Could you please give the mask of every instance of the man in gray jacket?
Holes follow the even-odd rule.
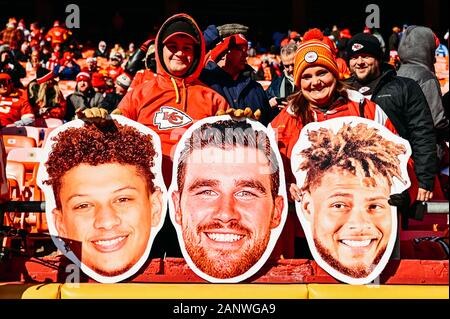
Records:
[[[88,108],[95,107],[99,107],[103,99],[103,95],[95,91],[92,87],[90,74],[86,72],[80,72],[76,78],[77,83],[75,92],[71,94],[67,97],[67,109],[65,117],[65,120],[69,121],[73,120],[77,112]]]
[[[404,33],[401,41],[399,45],[398,53],[402,63],[396,75],[409,78],[415,80],[420,86],[425,96],[433,117],[433,121],[437,136],[438,141],[443,140],[448,141],[449,129],[449,121],[445,115],[442,103],[442,95],[440,85],[435,73],[434,62],[435,64],[435,51],[438,45],[438,41],[433,32],[430,28],[421,26],[409,26]]]

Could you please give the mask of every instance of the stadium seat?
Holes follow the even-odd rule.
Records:
[[[34,138],[26,136],[12,135],[3,135],[3,141],[5,146],[6,154],[10,154],[9,153],[12,149],[23,148],[28,148],[33,147],[33,148],[37,146],[36,140]]]
[[[25,184],[25,168],[24,164],[16,161],[10,160],[8,160],[6,166],[6,174],[8,179],[12,179],[16,180],[22,190]]]
[[[43,148],[33,148],[20,148],[13,149],[8,153],[7,160],[22,163],[25,169],[25,181],[24,186],[22,189],[22,196],[23,200],[28,201],[32,200],[35,201],[45,201],[44,195],[40,188],[37,185],[37,174],[40,160],[44,152]],[[40,213],[30,213],[30,221],[33,221],[34,232],[43,232],[49,230],[44,215]]]
[[[36,145],[40,145],[41,139],[40,140],[40,135],[41,131],[40,128],[32,126],[24,126],[22,127],[5,127],[1,129],[1,133],[4,135],[13,135],[26,136],[34,138],[36,142]]]

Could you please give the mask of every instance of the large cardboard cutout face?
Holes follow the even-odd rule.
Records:
[[[273,134],[269,137],[267,128],[257,122],[248,119],[239,121],[233,120],[228,116],[218,116],[201,120],[188,129],[177,146],[174,161],[172,185],[169,190],[169,206],[171,219],[176,229],[183,255],[188,264],[197,275],[211,282],[239,282],[255,274],[264,264],[270,255],[283,227],[287,213],[287,201],[282,162]]]
[[[137,272],[147,259],[154,239],[161,227],[166,213],[166,192],[161,173],[161,147],[158,135],[150,129],[138,123],[121,116],[112,116],[116,129],[112,130],[98,127],[79,120],[72,121],[56,129],[50,134],[38,174],[38,184],[43,189],[46,200],[46,216],[50,233],[55,244],[64,254],[88,275],[99,282],[112,283],[126,279]]]
[[[296,144],[293,149],[291,161],[292,169],[301,192],[301,201],[296,203],[296,211],[306,235],[307,241],[314,258],[319,265],[334,277],[344,282],[352,284],[366,284],[374,280],[384,268],[392,252],[397,234],[397,216],[396,207],[390,206],[388,201],[391,194],[400,193],[409,187],[410,183],[406,168],[408,159],[411,153],[409,143],[375,122],[359,117],[343,117],[322,122],[310,123],[304,127]]]

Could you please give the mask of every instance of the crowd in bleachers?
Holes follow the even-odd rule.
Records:
[[[8,152],[21,144],[11,128],[38,127],[38,133],[28,146],[38,147],[43,144],[48,133],[55,125],[51,119],[56,119],[58,124],[86,116],[85,111],[94,108],[106,109],[108,113],[125,115],[154,129],[153,114],[158,111],[150,108],[160,103],[172,103],[195,120],[224,112],[238,116],[251,114],[265,125],[272,123],[280,124],[280,119],[295,108],[295,94],[299,93],[300,69],[297,52],[301,46],[310,41],[318,41],[325,45],[337,67],[337,80],[346,82],[370,100],[375,98],[382,76],[359,81],[355,70],[359,68],[350,64],[351,50],[364,41],[364,57],[373,55],[394,73],[407,65],[401,55],[402,38],[414,29],[407,26],[394,28],[387,42],[378,31],[365,28],[356,35],[364,34],[357,43],[349,28],[340,30],[335,26],[327,30],[312,29],[302,34],[293,30],[276,40],[268,52],[260,52],[246,39],[247,27],[237,24],[210,26],[204,30],[201,38],[195,38],[194,43],[205,42],[206,52],[193,54],[194,66],[186,73],[177,74],[170,70],[169,63],[163,59],[163,46],[172,35],[162,27],[159,34],[162,40],[149,39],[138,48],[131,42],[126,50],[116,43],[109,49],[105,41],[99,41],[97,49],[85,49],[73,32],[57,20],[47,32],[37,21],[27,26],[24,21],[10,18],[0,36],[0,122]],[[421,86],[426,99],[417,108],[431,108],[426,110],[433,136],[426,142],[439,145],[434,151],[441,171],[447,167],[447,173],[439,174],[429,172],[436,181],[427,183],[419,179],[419,199],[424,202],[433,198],[446,199],[448,187],[448,49],[433,33],[431,71],[414,80],[421,85],[426,75],[434,80]],[[425,145],[416,146],[412,131],[417,118],[405,119],[380,101],[374,101],[392,118],[396,131],[413,144],[413,155],[420,154],[415,159],[417,166]],[[208,110],[197,110],[195,102],[201,102],[194,95],[183,94],[191,85],[206,88],[201,98],[208,94]],[[185,26],[177,24],[178,32],[189,34]],[[36,187],[33,183],[33,168],[27,186]],[[170,152],[165,150],[165,142],[162,136],[163,153],[169,156]],[[29,135],[32,130],[25,129],[18,135]],[[168,88],[160,82],[168,79]],[[168,145],[173,146],[178,141],[171,141]],[[372,49],[373,44],[372,39],[378,41]],[[169,133],[160,131],[161,136]],[[408,46],[407,50],[417,50]],[[24,197],[14,196],[20,200]]]

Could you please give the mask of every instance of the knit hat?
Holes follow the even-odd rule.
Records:
[[[370,55],[378,59],[382,58],[383,54],[379,40],[374,36],[370,34],[362,33],[358,33],[349,40],[346,48],[348,60],[355,55],[364,54]]]
[[[123,88],[123,89],[127,90],[128,88],[131,84],[131,78],[125,73],[123,73],[117,77],[116,80],[116,84],[117,84]]]
[[[47,71],[44,75],[38,74],[38,76],[36,80],[38,84],[42,84],[55,78],[55,75],[53,71],[48,71],[50,70],[44,69],[42,67],[42,71]]]
[[[187,36],[193,40],[194,42],[198,44],[199,42],[198,38],[199,36],[196,32],[195,28],[192,24],[188,22],[183,20],[179,20],[169,25],[168,26],[162,33],[160,39],[161,39],[163,44],[165,43],[171,38],[177,35],[182,35],[180,34]]]
[[[314,39],[317,40],[321,41],[330,47],[331,50],[336,57],[338,50],[333,40],[330,39],[330,37],[324,35],[321,30],[317,28],[314,28],[309,30],[303,35],[303,40],[304,42],[309,41]]]
[[[235,34],[225,38],[220,42],[216,45],[216,47],[211,50],[211,52],[210,56],[212,60],[216,62],[222,58],[222,56],[226,54],[228,50],[238,46],[248,46],[248,42],[244,35],[242,34]]]
[[[70,61],[73,59],[72,56],[73,55],[69,52],[64,52],[63,56],[63,60]]]
[[[76,77],[76,82],[85,81],[91,82],[89,81],[91,81],[91,77],[89,73],[85,72],[80,72]]]
[[[93,87],[96,88],[102,88],[106,86],[105,78],[102,74],[98,72],[94,72],[92,75],[92,80],[91,82]]]
[[[326,68],[337,78],[339,78],[339,71],[333,54],[329,46],[318,40],[311,40],[302,43],[299,47],[296,54],[295,58],[294,67],[294,82],[295,86],[299,87],[300,83],[301,76],[306,68],[311,67],[318,66],[322,66]]]
[[[7,73],[0,73],[0,80],[8,80],[10,81],[12,79],[10,75]]]

